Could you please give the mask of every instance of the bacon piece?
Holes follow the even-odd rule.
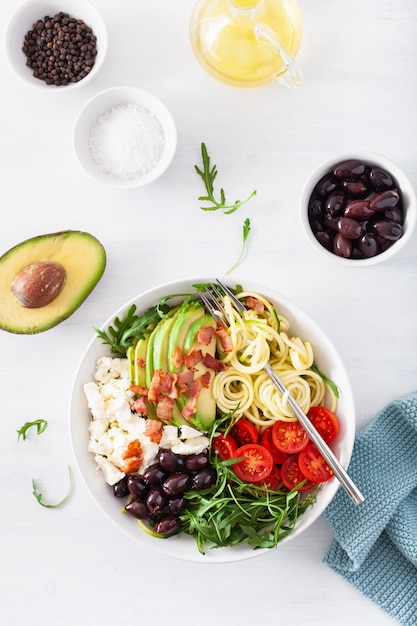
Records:
[[[215,329],[212,325],[207,325],[209,326],[204,326],[199,329],[198,331],[197,338],[198,342],[203,344],[204,345],[208,346],[210,343],[212,339]]]
[[[130,384],[129,389],[131,391],[135,394],[138,395],[143,395],[147,396],[148,394],[148,388],[133,384]]]
[[[170,397],[166,396],[161,396],[157,402],[156,409],[156,413],[159,420],[166,421],[171,421],[173,416],[174,399]]]
[[[194,381],[190,389],[189,395],[189,399],[186,405],[182,411],[182,415],[188,420],[192,415],[196,413],[197,410],[198,398],[200,394],[202,386],[201,378],[194,379]]]
[[[177,376],[177,384],[179,389],[179,393],[186,393],[190,388],[194,380],[194,376],[196,369],[192,368],[180,372]]]
[[[142,452],[141,442],[137,439],[130,441],[127,448],[123,455],[122,459],[127,459],[133,457],[141,456]]]
[[[142,395],[133,402],[130,406],[131,411],[140,414],[144,416],[148,416],[148,409],[146,403],[146,399],[144,395]]]
[[[203,355],[201,350],[199,349],[200,350],[195,350],[190,352],[189,354],[184,357],[184,363],[187,369],[190,369],[203,360]]]
[[[206,388],[208,388],[210,383],[211,376],[211,372],[207,371],[199,378],[201,378],[202,386]]]
[[[206,353],[203,360],[204,365],[209,368],[214,370],[216,373],[227,370],[228,366],[224,363],[214,357],[210,354]]]
[[[136,473],[139,469],[142,463],[142,459],[138,457],[132,457],[128,459],[127,459],[123,465],[121,469],[125,474]]]
[[[215,332],[220,341],[222,349],[223,352],[227,353],[232,351],[233,347],[230,335],[229,334],[224,328],[220,327],[218,327]]]
[[[177,368],[181,367],[184,361],[184,356],[181,350],[178,346],[176,346],[170,358],[171,363],[173,367]]]
[[[247,296],[246,299],[246,306],[251,309],[255,310],[258,313],[263,313],[265,309],[264,303],[258,299],[253,297],[254,296]]]
[[[139,357],[136,361],[137,365],[142,368],[146,366],[146,361],[144,359],[140,358]]]
[[[138,471],[142,463],[142,450],[140,442],[138,439],[130,441],[127,448],[123,455],[123,459],[126,461],[123,465],[121,469],[125,474],[130,473]]]
[[[163,428],[162,422],[160,422],[154,419],[147,419],[145,423],[144,434],[153,442],[159,444],[161,440],[162,436]]]
[[[163,395],[173,398],[178,398],[178,393],[175,385],[176,381],[176,374],[169,372],[165,372],[160,369],[154,371],[148,395],[148,399],[153,402],[156,402]]]

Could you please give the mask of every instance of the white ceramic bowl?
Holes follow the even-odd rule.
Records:
[[[10,66],[17,76],[30,86],[56,93],[61,93],[76,89],[86,85],[96,76],[100,69],[106,56],[108,43],[107,29],[102,18],[96,9],[85,0],[31,0],[19,6],[12,16],[8,26],[5,39],[6,55]],[[71,17],[82,20],[90,27],[97,38],[97,54],[93,68],[86,76],[77,82],[59,86],[49,85],[42,80],[33,76],[32,69],[25,65],[27,58],[22,49],[24,38],[28,31],[32,29],[33,24],[47,15],[51,17],[60,12],[68,13]]]
[[[89,100],[78,114],[74,127],[73,138],[73,146],[78,160],[85,172],[97,182],[114,188],[129,189],[143,186],[153,182],[163,174],[171,163],[176,151],[177,143],[177,132],[174,120],[170,112],[162,102],[148,91],[130,86],[119,86],[102,91]],[[147,110],[159,123],[162,128],[164,140],[163,148],[159,160],[154,167],[142,175],[135,178],[125,178],[109,174],[101,169],[93,157],[90,147],[90,140],[92,128],[100,117],[114,108],[128,104],[136,104]]]
[[[318,253],[325,256],[328,260],[335,261],[345,266],[358,267],[366,267],[387,261],[404,248],[411,237],[416,226],[417,214],[417,200],[415,191],[408,177],[401,168],[385,156],[365,151],[350,151],[352,152],[337,154],[327,159],[319,164],[310,175],[303,189],[300,201],[300,213],[302,228],[309,242]],[[350,159],[356,159],[363,161],[372,166],[378,166],[389,172],[397,182],[402,195],[404,213],[405,217],[402,236],[387,249],[373,257],[361,259],[353,259],[341,257],[325,248],[316,238],[313,233],[309,222],[308,211],[309,200],[316,185],[323,176],[332,171],[337,164]]]
[[[153,537],[140,530],[133,517],[120,513],[120,503],[97,469],[93,454],[87,451],[89,436],[88,427],[91,419],[83,389],[84,384],[92,379],[97,358],[110,354],[99,338],[94,336],[82,357],[73,384],[70,412],[70,429],[73,449],[78,467],[89,492],[100,508],[115,525],[126,533],[134,540],[153,550],[176,558],[207,563],[236,561],[255,557],[267,553],[267,549],[254,550],[248,546],[240,546],[207,550],[204,556],[199,553],[195,540],[191,537],[183,534],[165,539]],[[273,302],[277,310],[289,319],[292,331],[312,344],[318,367],[339,386],[340,396],[337,412],[340,425],[340,433],[332,445],[333,450],[344,467],[349,465],[355,434],[355,408],[350,382],[341,358],[324,332],[307,314],[287,299],[268,288],[250,281],[240,280],[244,288],[263,294]],[[131,304],[136,304],[138,312],[142,312],[168,294],[191,293],[193,284],[210,282],[213,278],[192,278],[164,284],[139,295],[113,314],[101,327],[105,329],[112,323],[115,316],[122,316]],[[339,486],[334,478],[323,485],[315,504],[300,517],[293,532],[279,543],[278,547],[298,536],[312,524],[323,512],[334,496]]]

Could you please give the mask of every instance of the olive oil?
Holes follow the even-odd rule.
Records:
[[[201,0],[195,7],[191,21],[191,41],[196,57],[203,67],[213,76],[223,82],[234,86],[251,87],[263,85],[277,78],[285,69],[285,63],[276,46],[265,38],[259,36],[259,27],[265,27],[275,40],[282,44],[291,56],[295,57],[300,46],[302,27],[301,15],[295,0]]]

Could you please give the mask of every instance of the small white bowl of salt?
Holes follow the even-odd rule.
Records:
[[[97,94],[87,102],[79,113],[74,126],[73,143],[76,155],[83,169],[96,181],[111,187],[129,189],[144,186],[154,181],[164,173],[172,161],[177,147],[177,131],[173,117],[165,105],[157,98],[147,91],[134,87],[121,86],[108,89]]]

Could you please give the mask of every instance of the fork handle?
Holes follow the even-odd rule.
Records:
[[[355,505],[362,503],[365,498],[349,476],[332,451],[292,396],[288,393],[288,403],[290,407],[323,457],[346,492]],[[287,393],[287,389],[271,366],[267,364],[264,369],[281,394]]]

